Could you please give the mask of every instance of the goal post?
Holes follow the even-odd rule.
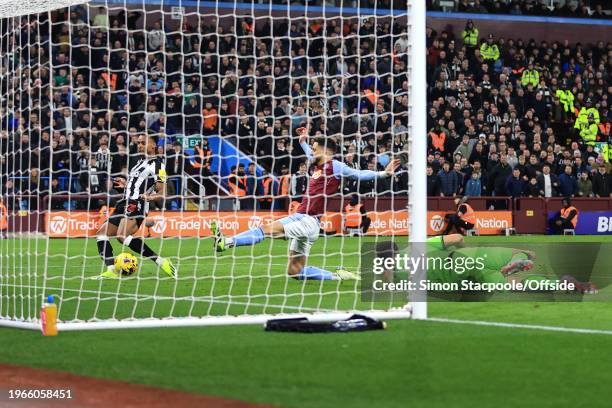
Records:
[[[409,116],[410,164],[409,203],[410,235],[410,242],[415,244],[416,256],[420,255],[418,250],[423,250],[427,237],[427,194],[426,179],[427,133],[426,120],[427,90],[426,59],[422,56],[426,56],[426,5],[424,1],[413,0],[408,2],[408,16],[410,31],[409,73],[410,85]],[[416,319],[427,319],[427,313],[426,292],[416,291],[411,294],[416,299],[412,299],[412,317]],[[427,270],[418,270],[416,276],[416,281],[426,278]]]
[[[343,319],[358,313],[381,319],[428,318],[425,293],[394,294],[376,302],[367,297],[361,281],[341,279],[344,270],[360,275],[366,250],[377,251],[380,243],[395,242],[414,250],[426,241],[426,134],[425,1],[372,0],[370,9],[353,0],[318,0],[302,6],[236,0],[227,2],[116,0],[54,0],[25,2],[0,0],[0,122],[1,195],[0,222],[0,326],[40,329],[39,310],[49,294],[56,298],[60,331],[76,330],[244,324],[260,324],[272,318],[304,316],[316,321]],[[98,252],[105,235],[97,232],[125,197],[126,184],[142,160],[157,156],[165,168],[144,181],[142,194],[155,192],[155,181],[164,183],[165,198],[147,201],[141,226],[129,235],[147,244],[155,254],[150,260],[127,242],[109,237],[115,256],[128,251],[138,258],[137,273],[117,279],[99,279],[106,267]],[[322,176],[338,187],[322,195],[322,212],[316,215],[319,233],[294,240],[285,226],[285,239],[243,237],[247,232],[278,221],[285,222],[309,196],[308,182]],[[320,163],[308,153],[318,139],[336,143],[335,164]],[[251,242],[216,253],[210,229],[216,221],[225,237]],[[339,162],[354,172],[375,171],[379,175],[361,180],[335,172]],[[287,264],[293,252],[308,254],[300,271]],[[402,155],[402,165],[392,177],[382,175],[390,162]],[[178,278],[168,277],[161,266],[165,258],[178,268]],[[307,127],[309,148],[300,143],[299,129]]]

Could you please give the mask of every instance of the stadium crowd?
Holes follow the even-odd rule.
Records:
[[[203,184],[208,195],[221,183],[233,196],[288,196],[299,199],[305,190],[308,170],[295,134],[298,127],[309,126],[311,136],[324,135],[337,139],[343,161],[355,168],[381,170],[396,153],[406,152],[408,130],[407,25],[390,17],[354,19],[217,18],[209,16],[185,20],[182,27],[140,11],[111,10],[78,6],[54,12],[52,25],[44,16],[24,18],[4,39],[14,35],[15,47],[9,54],[10,41],[3,41],[2,94],[12,96],[2,100],[0,143],[3,195],[14,192],[36,195],[64,192],[121,193],[114,180],[138,160],[136,141],[141,133],[158,136],[158,153],[165,156],[170,178],[186,173]],[[461,33],[427,31],[428,107],[428,186],[430,196],[473,195],[610,196],[612,181],[608,170],[612,49],[610,44],[570,44],[569,39],[553,43],[481,37],[471,21]],[[221,135],[261,166],[238,166],[220,180],[211,170],[211,152],[207,138]],[[379,194],[406,193],[408,181],[405,169],[391,179],[360,183],[344,182],[343,193]],[[256,204],[265,208],[271,199],[262,197]],[[173,182],[170,195],[183,187]]]
[[[609,1],[605,0],[596,0],[578,1],[572,0],[562,1],[556,0],[552,2],[549,0],[454,0],[454,6],[451,11],[467,13],[506,14],[517,15],[540,16],[584,18],[589,17],[593,18],[608,19],[612,18]],[[428,0],[427,3],[428,10],[435,11],[444,11],[443,3],[439,0]]]
[[[437,32],[428,27],[428,51],[427,62],[429,82],[428,145],[428,195],[433,196],[471,196],[552,197],[557,196],[610,197],[612,190],[609,162],[611,158],[610,137],[612,82],[610,76],[612,60],[612,44],[600,41],[596,44],[571,44],[568,39],[553,42],[497,38],[491,35],[481,39],[474,23],[470,19],[461,32]]]
[[[161,19],[144,19],[142,11],[110,12],[100,6],[89,20],[84,6],[54,13],[50,31],[49,21],[24,18],[13,33],[18,47],[4,58],[22,66],[4,64],[3,90],[13,96],[2,101],[3,130],[1,134],[3,192],[42,194],[49,189],[41,184],[50,180],[52,192],[114,192],[112,177],[122,175],[137,160],[136,137],[146,133],[159,136],[159,154],[165,154],[170,177],[186,172],[203,181],[211,181],[211,158],[207,138],[217,134],[227,139],[266,169],[260,178],[239,166],[223,183],[236,196],[259,194],[301,195],[304,185],[296,180],[305,158],[296,138],[296,128],[308,125],[312,136],[323,134],[339,139],[346,162],[355,167],[381,169],[389,162],[392,152],[405,149],[407,130],[407,49],[406,26],[389,19],[288,19],[208,18],[187,21],[180,27],[163,27]],[[345,190],[366,193],[407,191],[406,171],[387,182],[345,185]],[[184,153],[182,137],[192,136],[198,141],[191,154]],[[267,173],[275,176],[272,183],[264,183]],[[245,176],[255,177],[257,181],[246,183]],[[291,186],[282,183],[288,178],[295,180]],[[5,50],[11,41],[3,41]]]

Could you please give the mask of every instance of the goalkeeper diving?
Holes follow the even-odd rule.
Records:
[[[551,287],[558,282],[565,282],[572,283],[576,292],[588,294],[597,292],[597,288],[591,282],[582,282],[570,275],[563,276],[558,279],[550,279],[541,275],[534,275],[521,279],[514,275],[520,272],[531,270],[535,265],[536,253],[530,250],[514,248],[481,246],[477,247],[464,247],[464,237],[459,233],[428,238],[426,244],[428,262],[427,263],[427,280],[432,283],[457,284],[461,288],[461,282],[467,281],[482,284],[502,284],[514,281],[518,281],[525,285],[530,281],[538,281],[541,287]],[[393,242],[381,243],[377,246],[377,257],[390,258],[394,257],[398,247]],[[395,277],[393,271],[386,271],[384,275],[386,281],[393,281]],[[473,261],[473,267],[466,267],[468,259]]]
[[[315,169],[309,180],[306,192],[296,213],[278,220],[270,224],[244,232],[232,237],[225,237],[216,222],[211,222],[211,232],[214,237],[214,249],[218,252],[222,252],[232,247],[258,244],[267,238],[282,239],[290,240],[290,251],[287,272],[290,277],[302,280],[360,280],[359,275],[340,267],[334,272],[313,266],[307,266],[307,258],[314,243],[319,237],[320,227],[320,218],[325,212],[325,204],[327,199],[339,191],[341,177],[351,178],[363,181],[391,177],[400,166],[400,161],[396,159],[390,161],[384,171],[358,170],[354,169],[335,159],[336,144],[331,138],[319,137],[315,138],[311,147],[307,142],[308,136],[308,128],[299,128],[298,132],[300,145]]]

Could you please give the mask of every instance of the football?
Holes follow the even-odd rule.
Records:
[[[123,275],[131,275],[136,272],[138,263],[137,259],[134,255],[130,253],[125,252],[118,255],[115,259],[115,263],[114,263],[116,271],[121,273]]]

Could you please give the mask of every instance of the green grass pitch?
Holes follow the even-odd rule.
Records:
[[[611,378],[610,335],[451,324],[432,321],[391,321],[387,330],[379,332],[313,335],[265,333],[260,326],[253,326],[65,332],[54,338],[44,338],[37,332],[0,328],[0,362],[56,369],[76,373],[290,407],[360,407],[551,406],[609,406],[608,388]],[[267,241],[254,248],[238,248],[233,255],[214,256],[210,240],[150,240],[152,247],[178,264],[181,280],[159,279],[153,263],[141,261],[138,277],[113,282],[88,279],[102,271],[94,239],[0,239],[2,315],[37,313],[36,306],[15,299],[16,284],[28,289],[26,295],[36,299],[44,292],[59,295],[61,319],[111,318],[216,315],[360,307],[350,282],[298,282],[284,278],[286,241]],[[433,302],[428,305],[431,317],[591,329],[612,330],[612,314],[606,302],[563,303],[503,302],[462,304]],[[332,269],[339,264],[354,269],[358,265],[359,239],[322,238],[314,245],[310,263]],[[564,238],[540,237],[494,237],[501,244],[509,242],[554,242]],[[611,242],[602,237],[571,237],[573,241]]]

